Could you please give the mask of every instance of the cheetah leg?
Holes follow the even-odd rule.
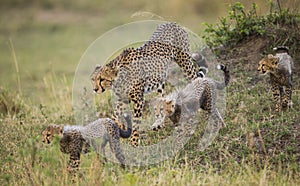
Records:
[[[225,124],[218,110],[215,107],[210,114],[208,111],[209,114],[208,119],[208,123],[204,133],[199,143],[199,145],[198,147],[200,151],[202,151],[212,143],[215,138],[218,134],[220,128],[225,125]]]
[[[71,133],[65,133],[60,141],[60,148],[61,152],[66,153],[70,155],[69,161],[67,167],[67,169],[71,177],[71,181],[75,181],[77,171],[78,171],[80,163],[80,156],[82,151],[83,145],[86,141],[82,136],[80,132],[73,132]]]
[[[216,107],[215,112],[215,119],[216,117],[215,121],[218,123],[218,127],[226,127],[226,124],[223,119],[218,109]]]
[[[117,100],[116,109],[114,111],[114,116],[113,114],[112,118],[122,130],[126,130],[127,127],[124,124],[124,122],[122,122],[117,118],[122,117],[122,114],[125,113],[127,107],[128,109],[128,102],[124,101],[123,101],[120,99]]]
[[[216,94],[212,86],[206,86],[202,95],[200,99],[200,106],[203,110],[207,111],[207,117],[208,123],[204,133],[199,144],[199,150],[202,151],[208,146],[210,145],[217,135],[220,128],[225,125],[224,121],[219,112],[216,106]]]
[[[288,85],[286,86],[285,93],[282,97],[282,110],[284,111],[288,110],[287,109],[292,107],[292,76],[291,74],[288,78]]]
[[[273,95],[273,97],[275,105],[275,111],[278,112],[279,112],[280,108],[280,89],[278,85],[278,84],[273,81],[271,84],[272,87],[271,88]]]
[[[139,90],[138,92],[134,92],[130,94],[131,100],[133,103],[133,110],[134,108],[133,115],[133,128],[130,141],[132,146],[137,147],[139,143],[139,127],[141,123],[142,112],[144,104],[143,90]]]
[[[290,85],[290,86],[286,88],[286,92],[288,101],[288,107],[291,108],[293,103],[292,102],[292,92],[293,94],[292,89],[292,85]]]
[[[285,93],[282,95],[282,110],[285,111],[287,110],[290,105],[291,107],[291,100],[292,92],[292,88],[290,87],[286,87]]]
[[[164,109],[164,105],[163,105],[164,103],[157,101],[157,104],[156,102],[154,107],[155,117],[155,121],[151,128],[153,129],[151,130],[157,131],[163,127],[164,126],[165,114],[166,116]]]
[[[106,163],[107,161],[107,159],[105,153],[105,147],[107,144],[108,140],[104,137],[103,141],[100,147],[100,150],[103,158],[103,162]]]
[[[81,149],[77,150],[74,149],[74,151],[70,153],[70,157],[69,162],[67,168],[68,171],[70,175],[72,181],[73,183],[76,179],[76,173],[78,172],[80,163],[80,157]]]
[[[214,122],[211,124],[210,124],[212,128],[212,132],[215,133],[222,127],[225,127],[226,125],[219,111],[216,106],[216,94],[214,90],[213,92],[213,87],[209,86],[206,86],[206,87],[200,100],[201,100],[200,107],[208,112],[209,116],[208,115],[208,119]]]
[[[141,117],[138,117],[138,115],[140,115],[138,112],[134,111],[133,124],[133,128],[131,136],[130,141],[132,145],[132,146],[137,147],[139,143],[139,126],[141,123]]]
[[[84,140],[83,145],[82,152],[85,154],[90,152],[90,146],[91,148],[89,140]]]
[[[206,85],[200,98],[200,108],[207,111],[208,113],[212,113],[213,105],[214,101],[215,103],[216,98],[215,98],[216,96],[212,91],[209,86]]]
[[[214,123],[214,128],[216,128],[225,127],[226,125],[220,113],[215,104],[216,102],[216,94],[208,87],[210,86],[206,86],[206,87],[201,98],[201,100],[200,107],[208,112],[209,115],[211,115],[211,117]]]
[[[111,136],[110,139],[110,147],[112,151],[113,152],[120,163],[122,168],[125,168],[125,158],[123,153],[122,150],[120,143],[120,138],[116,136]]]
[[[185,77],[186,77],[190,80],[193,80],[197,78],[197,75],[196,70],[193,64],[191,56],[187,52],[181,51],[174,51],[176,55],[175,58],[176,63],[178,64],[180,68],[184,71]]]
[[[153,129],[151,130],[157,131],[163,127],[164,125],[165,116],[166,116],[164,109],[165,100],[162,101],[162,102],[159,100],[157,100],[154,107],[155,115],[155,121],[151,128]],[[164,96],[164,88],[165,84],[164,82],[158,87],[157,91],[159,95],[159,98],[163,98]]]

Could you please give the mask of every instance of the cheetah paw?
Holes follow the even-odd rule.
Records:
[[[153,131],[157,131],[163,127],[162,123],[160,122],[155,122],[151,127]]]

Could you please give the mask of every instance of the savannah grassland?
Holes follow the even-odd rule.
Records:
[[[76,0],[71,2],[43,0],[15,1],[4,0],[0,5],[0,102],[0,185],[71,185],[66,168],[68,157],[60,152],[58,139],[50,146],[41,143],[41,131],[50,123],[74,123],[74,116],[72,112],[72,84],[76,67],[83,53],[93,41],[108,30],[125,23],[150,18],[148,14],[133,14],[140,11],[152,12],[169,20],[178,22],[201,35],[205,27],[201,22],[216,23],[219,17],[226,15],[228,4],[235,1],[202,0],[170,1],[133,1],[129,3],[113,1],[86,1]],[[245,57],[238,57],[240,50],[231,50],[236,59],[223,57],[224,61],[230,68],[232,75],[232,80],[227,90],[227,106],[225,120],[227,127],[222,129],[213,144],[203,152],[195,151],[200,135],[195,135],[180,153],[173,158],[155,165],[122,169],[117,164],[109,163],[104,165],[98,160],[95,152],[82,156],[82,161],[78,185],[300,185],[300,106],[299,55],[294,51],[295,63],[293,106],[288,112],[274,116],[271,92],[268,83],[268,77],[260,77],[256,71],[257,62]],[[259,14],[269,13],[269,1],[257,1]],[[299,2],[291,0],[280,5],[299,11]],[[250,7],[252,2],[242,0],[246,8]],[[252,42],[249,51],[260,43]],[[165,133],[154,134],[150,134],[156,138]],[[300,47],[299,39],[294,48]],[[258,57],[264,53],[257,53]]]

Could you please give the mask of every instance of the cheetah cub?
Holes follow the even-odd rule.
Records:
[[[226,124],[223,119],[217,107],[217,90],[221,90],[227,86],[230,80],[230,73],[225,65],[218,65],[218,69],[222,70],[224,73],[224,82],[219,82],[214,80],[210,78],[200,76],[187,85],[186,87],[179,91],[175,91],[170,94],[165,98],[160,99],[159,107],[154,108],[158,118],[152,126],[152,130],[157,130],[163,127],[164,123],[164,120],[167,116],[176,125],[180,120],[181,122],[182,131],[194,131],[189,127],[193,127],[193,123],[190,119],[197,115],[199,107],[207,112],[208,120],[207,118],[208,123],[206,128],[204,134],[199,142],[198,150],[202,151],[208,146],[209,146],[218,133],[220,128],[226,126]]]
[[[281,109],[282,111],[286,111],[288,107],[292,105],[292,75],[293,61],[291,57],[288,53],[289,50],[288,47],[283,46],[279,46],[279,47],[274,48],[276,54],[275,56],[271,54],[270,54],[259,61],[258,71],[262,74],[266,74],[269,73],[270,75],[270,80],[273,97],[275,105],[275,110],[277,113]]]
[[[111,150],[115,155],[122,167],[125,167],[125,158],[121,148],[120,141],[120,137],[125,138],[129,138],[131,134],[132,130],[132,125],[131,118],[128,114],[123,114],[128,126],[126,131],[119,128],[118,121],[115,121],[109,118],[101,118],[94,121],[85,126],[74,125],[74,126],[67,125],[67,126],[51,124],[42,132],[43,142],[50,144],[54,138],[55,135],[62,135],[60,142],[60,148],[61,152],[65,153],[70,155],[69,165],[67,166],[69,173],[75,173],[78,169],[80,162],[80,156],[82,152],[85,153],[89,152],[90,147],[91,143],[95,149],[95,150],[99,150],[94,140],[101,138],[103,139],[100,150],[106,162],[105,153],[105,147],[108,141],[109,142]]]
[[[166,116],[175,124],[179,123],[183,105],[184,106],[193,105],[195,101],[199,103],[200,108],[210,113],[216,125],[221,126],[226,126],[216,106],[216,90],[221,90],[225,88],[229,84],[230,78],[230,72],[227,67],[228,66],[223,65],[219,65],[216,67],[224,72],[224,82],[219,82],[214,80],[210,78],[204,77],[199,73],[198,77],[189,84],[183,89],[179,91],[175,91],[170,94],[164,98],[157,99],[160,103],[154,110],[157,119],[152,126],[152,129],[156,131],[164,126],[164,122]]]

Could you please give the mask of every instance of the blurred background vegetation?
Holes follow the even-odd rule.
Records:
[[[164,20],[175,21],[197,33],[201,34],[205,27],[202,22],[210,24],[215,23],[223,16],[227,13],[230,4],[236,1],[231,0],[192,0],[140,1],[136,0],[130,1],[121,1],[115,0],[111,1],[73,0],[75,1],[59,0],[2,0],[0,8],[0,84],[11,89],[18,90],[17,75],[20,76],[20,85],[25,96],[32,96],[35,100],[44,98],[35,95],[39,93],[31,90],[44,90],[45,86],[42,79],[48,76],[48,74],[55,73],[60,77],[65,76],[65,79],[69,85],[72,80],[75,70],[81,56],[89,45],[97,38],[107,31],[117,26],[133,21],[145,19],[158,19],[163,18]],[[258,7],[257,12],[261,14],[269,13],[270,5],[269,0],[240,0],[244,5],[246,10],[251,8],[253,2],[257,3]],[[293,0],[282,1],[282,6],[289,7],[291,11],[296,10],[299,5],[299,1]],[[20,72],[16,73],[16,61]]]

